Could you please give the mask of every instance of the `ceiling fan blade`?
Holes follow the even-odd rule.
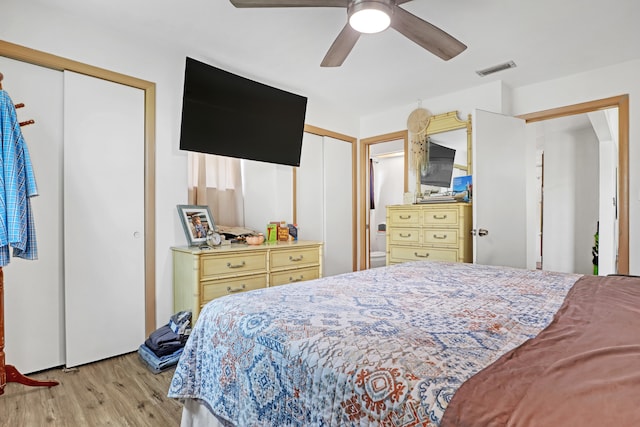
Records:
[[[339,67],[344,61],[355,45],[360,35],[360,33],[352,28],[349,23],[347,23],[333,43],[324,58],[321,64],[322,67]]]
[[[448,60],[456,56],[466,49],[467,46],[439,28],[429,23],[399,7],[394,7],[390,26],[408,38],[427,50],[445,60]]]
[[[289,7],[342,7],[346,8],[348,6],[349,0],[229,0],[236,8],[266,8]]]

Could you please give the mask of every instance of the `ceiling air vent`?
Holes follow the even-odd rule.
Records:
[[[515,68],[516,66],[515,62],[511,61],[500,64],[481,70],[477,70],[476,72],[479,76],[483,77],[497,72],[512,68]]]

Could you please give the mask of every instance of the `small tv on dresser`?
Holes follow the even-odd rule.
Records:
[[[180,150],[192,151],[273,163],[294,166],[299,166],[306,111],[307,98],[302,96],[255,81],[187,57],[185,65],[180,143]]]

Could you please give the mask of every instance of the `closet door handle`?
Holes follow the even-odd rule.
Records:
[[[230,268],[241,268],[245,266],[245,261],[243,261],[239,264],[232,264],[229,262],[227,263],[227,267]]]
[[[429,253],[427,252],[423,255],[418,254],[418,252],[414,252],[414,255],[417,257],[423,258],[427,258],[429,257]]]
[[[242,284],[240,287],[236,288],[227,287],[227,291],[229,294],[234,293],[241,292],[245,290],[246,286],[245,284]]]

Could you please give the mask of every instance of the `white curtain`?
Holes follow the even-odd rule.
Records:
[[[215,224],[229,226],[244,226],[241,163],[240,159],[207,154],[189,152],[189,203],[196,205],[209,205]]]

